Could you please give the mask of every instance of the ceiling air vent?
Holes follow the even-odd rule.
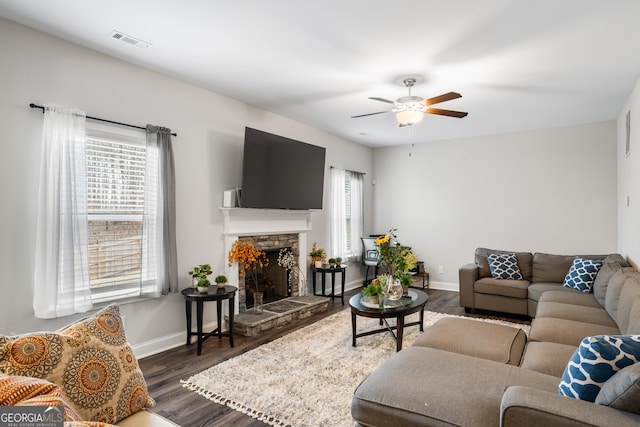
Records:
[[[112,38],[140,48],[148,48],[151,44],[142,40],[125,34],[119,31],[113,30],[108,36]]]

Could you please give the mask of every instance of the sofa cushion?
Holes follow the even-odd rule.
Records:
[[[640,335],[623,335],[615,336],[601,335],[584,338],[567,365],[562,377],[559,387],[559,394],[565,396],[579,399],[594,402],[603,384],[618,371],[640,361]]]
[[[608,380],[605,383],[596,397],[595,403],[620,409],[624,411],[640,414],[640,363],[636,363],[628,366],[617,372]]]
[[[626,280],[620,293],[620,295],[617,313],[617,322],[619,329],[625,333],[627,333],[631,317],[632,308],[636,300],[640,299],[640,283],[634,279]]]
[[[476,293],[497,295],[515,298],[526,298],[528,294],[528,288],[529,282],[525,280],[510,280],[487,278],[478,279],[474,284],[474,290]]]
[[[548,282],[563,283],[565,277],[575,257],[568,255],[568,256],[543,253],[535,253],[533,256],[532,271],[532,282]]]
[[[517,366],[519,366],[527,340],[526,335],[522,329],[509,326],[456,317],[447,317],[437,321],[416,338],[413,345],[434,348],[486,359]]]
[[[117,304],[112,305],[57,332],[47,332],[28,334],[20,336],[0,336],[0,372],[14,375],[31,376],[46,379],[57,384],[63,392],[64,396],[74,407],[84,420],[114,423],[145,407],[153,406],[154,402],[148,395],[145,381],[131,348],[126,340],[124,329]]]
[[[608,284],[610,279],[614,273],[622,268],[621,264],[617,262],[604,262],[598,273],[594,281],[593,288],[593,293],[595,297],[601,306],[605,307],[605,301]]]
[[[528,252],[519,252],[500,250],[496,250],[485,248],[477,248],[475,251],[475,262],[478,267],[478,278],[491,277],[491,273],[487,255],[492,253],[496,254],[515,253],[517,260],[518,266],[522,275],[525,280],[531,280],[531,264],[533,255]]]
[[[570,345],[547,342],[537,342],[533,341],[528,343],[520,365],[523,368],[550,375],[560,378],[563,374],[564,370],[575,351],[576,347]]]
[[[587,293],[591,292],[595,278],[602,264],[602,260],[593,260],[576,257],[573,261],[571,266],[563,281],[563,286],[571,288]]]
[[[489,264],[492,278],[497,279],[522,280],[523,278],[518,265],[516,257],[514,253],[495,254],[489,253],[487,257]]]
[[[589,307],[572,304],[568,304],[556,302],[545,301],[538,304],[536,318],[541,318],[546,317],[569,320],[606,326],[620,329],[616,323],[607,313],[602,307]]]
[[[568,288],[562,286],[561,282],[538,282],[534,283],[532,282],[528,288],[528,299],[538,302],[546,292],[555,291],[571,293],[575,293],[576,291],[572,289]]]
[[[597,308],[601,309],[603,308],[596,299],[593,294],[579,292],[568,288],[562,287],[561,290],[548,290],[542,294],[539,300],[540,303],[552,302],[575,305],[580,306]]]
[[[624,267],[621,269],[616,271],[611,277],[608,284],[605,299],[605,309],[613,319],[617,320],[617,315],[620,296],[623,286],[627,280],[637,280],[633,277],[638,277],[638,273],[631,267]]]
[[[514,385],[525,385],[557,393],[558,378],[506,364],[426,347],[411,346],[395,354],[386,360],[357,387],[352,398],[351,413],[355,421],[368,426],[404,426],[449,425],[482,427],[499,425],[499,407],[505,388]]]
[[[535,341],[560,343],[577,347],[584,338],[584,337],[598,335],[618,335],[622,332],[616,327],[613,327],[571,320],[546,317],[539,318],[537,316],[532,322],[529,334],[529,339]]]

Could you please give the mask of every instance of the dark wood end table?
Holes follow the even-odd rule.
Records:
[[[233,329],[236,287],[230,286],[219,288],[216,285],[210,286],[207,293],[201,293],[195,288],[187,288],[181,291],[185,299],[187,330],[187,345],[191,345],[191,338],[193,335],[197,336],[197,355],[201,355],[202,343],[211,336],[216,336],[220,339],[224,336],[229,338],[230,347],[234,347],[233,338]],[[203,304],[207,301],[216,301],[217,307],[217,328],[209,333],[203,332]],[[225,333],[222,332],[222,302],[228,299],[229,317],[229,330]],[[197,332],[192,332],[192,303],[196,302],[196,321]]]
[[[405,297],[398,302],[390,303],[394,306],[386,305],[381,308],[371,306],[362,301],[362,293],[357,294],[350,298],[349,303],[351,309],[352,331],[352,345],[356,347],[356,338],[389,331],[396,341],[396,351],[400,351],[402,347],[404,327],[419,325],[420,331],[424,331],[424,308],[428,300],[428,294],[419,290],[411,289],[409,292],[409,297]],[[380,324],[385,324],[386,328],[377,329],[360,333],[356,333],[356,320],[357,316],[380,319]],[[411,322],[405,324],[405,316],[412,314],[418,312],[420,312],[419,321]],[[396,318],[396,325],[390,326],[386,320],[390,318]]]
[[[340,273],[341,277],[341,301],[343,306],[344,304],[345,281],[346,275],[346,270],[347,266],[343,264],[332,268],[328,267],[318,267],[312,266],[312,276],[313,294],[317,296],[322,296],[331,297],[333,302],[335,295],[335,279],[336,273]],[[331,293],[325,296],[326,280],[326,275],[328,272],[331,276]],[[317,293],[316,288],[316,275],[321,273],[321,289],[322,293]]]

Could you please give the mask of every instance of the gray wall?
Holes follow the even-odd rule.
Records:
[[[617,167],[618,189],[616,204],[618,208],[618,237],[620,249],[636,267],[640,264],[640,80],[639,80],[619,116],[617,122]],[[630,149],[628,157],[626,151],[626,116],[628,111],[631,111]],[[629,201],[627,205],[627,196]]]
[[[330,165],[372,174],[372,149],[176,80],[57,39],[0,18],[0,95],[0,115],[2,155],[0,159],[1,190],[0,253],[0,333],[17,333],[58,328],[80,316],[45,321],[34,318],[32,307],[36,205],[36,199],[43,116],[40,110],[30,109],[28,103],[55,103],[84,110],[88,115],[140,125],[148,123],[170,127],[179,134],[174,140],[176,175],[178,263],[181,289],[189,285],[188,271],[192,266],[207,262],[218,272],[223,272],[226,259],[223,253],[221,204],[223,190],[240,186],[244,127],[249,126],[327,148],[324,210],[312,213],[312,230],[308,236],[309,245],[316,241],[325,248],[329,246],[328,194]],[[184,303],[180,295],[170,295],[161,299],[124,305],[120,308],[126,319],[127,335],[138,356],[184,342]],[[348,270],[347,281],[360,284],[362,273],[358,263]],[[214,322],[216,310],[211,306],[204,321]],[[369,184],[365,189],[366,200],[370,202],[372,189]],[[367,201],[366,210],[371,212],[371,204]]]
[[[564,254],[613,252],[617,250],[616,185],[616,131],[614,121],[578,126],[428,143],[392,148],[376,149],[374,153],[374,193],[375,229],[383,231],[396,226],[400,240],[414,248],[419,258],[425,261],[436,287],[457,290],[458,267],[472,261],[475,248],[481,246],[500,249]],[[444,273],[438,273],[441,265]]]

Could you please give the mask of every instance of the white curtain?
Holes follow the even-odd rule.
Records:
[[[350,258],[356,260],[361,260],[362,250],[360,237],[362,237],[364,228],[363,195],[363,187],[364,177],[362,173],[354,172],[347,172],[347,173],[351,180],[351,232],[349,233],[351,237],[351,254]]]
[[[331,256],[339,256],[346,260],[347,248],[346,212],[345,170],[335,168],[331,168],[331,229]]]
[[[147,157],[145,175],[145,185],[142,245],[142,270],[143,294],[148,296],[165,295],[171,292],[177,292],[178,288],[177,257],[175,229],[175,175],[173,154],[170,129],[151,125],[147,125],[146,136],[147,142],[146,147]]]
[[[331,175],[331,256],[338,256],[346,260],[353,260],[360,258],[361,248],[360,238],[363,231],[363,174],[361,173],[332,168]]]
[[[87,226],[87,188],[85,146],[85,112],[54,105],[45,105],[43,129],[36,231],[36,251],[33,307],[37,318],[54,318],[87,311],[92,307],[89,283],[89,264]]]

